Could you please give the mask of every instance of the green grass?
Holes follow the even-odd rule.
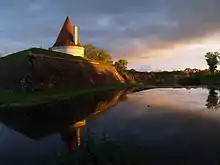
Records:
[[[55,57],[68,59],[76,61],[93,61],[86,58],[79,57],[70,55],[64,53],[56,52],[49,50],[38,48],[33,48],[25,50],[0,58],[0,87],[4,89],[4,87],[13,87],[16,83],[19,87],[21,78],[25,76],[29,72],[30,66],[26,58],[29,53],[43,55],[50,57]],[[38,92],[26,93],[16,93],[4,92],[0,92],[0,106],[5,106],[18,104],[16,105],[28,105],[39,104],[45,102],[51,101],[51,100],[67,98],[80,94],[96,91],[114,89],[122,89],[131,85],[125,84],[109,85],[105,86],[93,87],[81,89],[59,89],[51,91]]]
[[[85,57],[74,56],[67,54],[39,48],[33,48],[29,49],[14,53],[0,58],[0,88],[4,89],[8,89],[10,87],[16,87],[20,86],[20,82],[22,78],[28,74],[30,72],[31,66],[28,61],[28,57],[29,53],[41,56],[49,57],[54,58],[61,58],[77,62],[84,62],[88,63],[91,62],[98,64],[102,64],[109,65],[106,63],[97,61],[89,59]]]
[[[41,91],[26,93],[16,93],[4,92],[0,92],[0,105],[1,107],[14,106],[32,106],[40,104],[47,102],[50,102],[56,100],[69,99],[77,95],[84,94],[91,92],[101,91],[110,90],[119,90],[124,89],[135,85],[127,84],[115,84],[115,85],[95,86],[82,89],[60,89],[48,91]]]
[[[8,86],[15,86],[15,84],[20,84],[20,82],[21,78],[25,76],[28,73],[30,66],[27,62],[26,56],[27,58],[27,54],[26,50],[3,57],[0,58],[0,87],[3,88],[7,87]]]

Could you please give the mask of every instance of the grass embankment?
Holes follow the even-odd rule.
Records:
[[[109,65],[109,63],[106,63],[93,60],[89,59],[85,57],[74,56],[67,54],[39,48],[33,48],[29,49],[14,53],[0,58],[0,89],[12,89],[10,88],[16,89],[20,87],[22,78],[26,76],[31,70],[31,65],[29,60],[28,59],[29,55],[39,56],[39,57],[43,56],[47,58],[57,58],[61,59],[70,60],[74,62],[83,62],[87,63],[100,64]]]
[[[8,107],[25,106],[32,106],[45,103],[55,101],[53,100],[58,100],[69,99],[78,95],[84,94],[92,92],[104,91],[113,90],[119,90],[126,89],[126,88],[138,86],[139,85],[129,84],[114,84],[116,85],[96,86],[90,87],[82,89],[60,89],[48,91],[39,91],[27,93],[23,93],[5,92],[0,92],[0,107],[5,107],[10,106]]]
[[[0,58],[0,80],[1,78],[0,87],[3,89],[7,89],[10,87],[14,89],[19,88],[21,79],[30,71],[30,64],[27,59],[27,55],[36,55],[54,58],[61,58],[74,61],[81,62],[94,62],[99,63],[97,62],[83,57],[79,57],[70,55],[64,53],[56,52],[49,50],[37,48],[33,48],[22,51]],[[108,85],[96,87],[92,87],[81,89],[56,89],[58,90],[40,92],[22,93],[0,92],[0,107],[11,105],[18,105],[23,106],[44,103],[56,99],[62,99],[71,97],[79,94],[83,94],[89,92],[100,91],[102,90],[121,89],[131,86],[127,84],[119,84],[115,85]]]
[[[94,61],[87,59],[87,58],[69,55],[64,53],[56,52],[44,49],[36,48],[32,48],[30,49],[29,49],[14,53],[0,58],[0,88],[4,89],[7,88],[11,87],[20,86],[20,82],[22,78],[30,72],[31,65],[28,61],[28,56],[32,54],[32,55],[36,55],[43,56],[51,58],[60,58],[77,62],[94,62]]]

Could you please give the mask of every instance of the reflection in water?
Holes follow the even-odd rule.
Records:
[[[209,94],[206,101],[207,103],[206,102],[206,107],[209,109],[215,109],[219,108],[219,103],[220,105],[218,97],[218,92],[215,91],[218,89],[214,88],[209,88]]]
[[[67,131],[61,132],[61,139],[67,144],[68,148],[68,149],[70,152],[74,150],[77,147],[81,145],[81,138],[82,130],[81,128],[86,125],[86,120],[81,120],[83,121],[79,121],[74,124],[73,125],[69,127]]]
[[[92,93],[84,96],[76,97],[72,100],[68,100],[60,102],[55,102],[52,104],[46,104],[31,108],[23,108],[9,109],[5,111],[0,118],[3,123],[7,126],[20,133],[34,140],[38,140],[48,136],[52,134],[58,133],[61,135],[61,139],[68,145],[69,151],[74,151],[75,147],[80,146],[81,142],[81,128],[86,125],[86,120],[91,116],[95,116],[100,114],[111,107],[115,106],[118,102],[123,100],[127,97],[123,96],[127,93],[124,91],[109,91],[107,92]]]
[[[83,146],[79,151],[75,149],[81,145],[83,141],[88,142],[89,138],[94,135],[98,138],[102,138],[103,133],[108,135],[107,140],[109,139],[111,144],[116,141],[116,150],[111,150],[112,146],[107,145],[103,148],[103,153],[107,150],[113,152],[117,156],[125,155],[124,150],[131,155],[140,153],[130,147],[140,146],[144,148],[143,153],[147,154],[146,158],[152,162],[156,161],[156,164],[172,164],[172,160],[177,164],[189,164],[193,161],[200,162],[196,164],[214,164],[209,161],[215,161],[220,156],[220,114],[213,111],[204,110],[204,105],[211,109],[219,105],[219,91],[210,87],[209,96],[208,95],[207,89],[191,89],[190,91],[185,89],[169,89],[155,89],[134,94],[127,95],[128,91],[114,91],[102,93],[96,93],[74,98],[73,100],[63,101],[31,108],[9,109],[0,115],[0,120],[4,123],[0,139],[0,164],[15,164],[21,165],[26,164],[48,164],[48,158],[41,157],[45,152],[51,155],[63,152],[61,146],[67,146],[69,152],[75,151],[77,157],[83,152]],[[85,146],[86,154],[92,156],[86,152],[98,154],[102,152],[102,150],[98,153],[92,142],[92,147]],[[124,146],[122,154],[118,154],[119,145]],[[112,106],[116,107],[106,113],[103,113]],[[126,101],[117,106],[115,106],[118,102],[126,100]],[[4,126],[11,128],[16,131],[12,131]],[[67,156],[65,151],[64,157]],[[82,128],[86,125],[86,129]],[[100,141],[102,145],[104,141]],[[81,157],[86,161],[85,157]],[[106,146],[111,149],[106,149]],[[27,138],[21,135],[25,135]],[[97,158],[95,154],[94,158]],[[14,161],[12,163],[7,162]]]

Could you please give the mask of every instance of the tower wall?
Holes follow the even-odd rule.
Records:
[[[78,46],[60,46],[58,47],[52,47],[52,50],[55,51],[64,53],[69,54],[75,56],[79,56],[84,57],[84,47]]]

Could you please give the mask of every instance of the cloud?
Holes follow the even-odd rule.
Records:
[[[220,5],[220,1],[216,0],[184,0],[186,1],[178,0],[119,0],[104,1],[102,0],[67,0],[63,1],[57,0],[43,0],[35,1],[25,0],[21,3],[17,0],[5,1],[1,3],[0,10],[0,17],[1,21],[0,26],[0,46],[1,52],[13,50],[35,46],[44,45],[48,47],[52,45],[64,20],[66,15],[69,15],[73,23],[80,26],[80,35],[83,43],[91,42],[110,51],[113,55],[115,59],[123,58],[127,58],[129,62],[132,66],[139,65],[168,57],[172,49],[183,46],[185,44],[201,42],[206,38],[219,31],[220,23],[220,11],[218,8]],[[11,47],[6,47],[2,45],[2,43],[10,41]],[[21,42],[24,44],[15,44]]]

